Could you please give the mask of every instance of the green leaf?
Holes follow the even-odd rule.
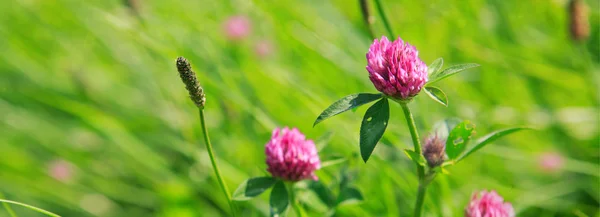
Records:
[[[447,161],[443,162],[440,166],[442,168],[448,167],[453,165],[457,162],[453,161]]]
[[[426,84],[431,84],[446,78],[457,73],[467,69],[477,67],[481,65],[473,63],[468,63],[466,64],[460,64],[451,66],[438,73],[435,73],[430,76],[429,77],[429,82]]]
[[[419,154],[412,150],[406,149],[405,148],[404,152],[407,156],[410,159],[414,162],[422,166],[425,166],[426,161],[425,160],[422,156],[421,158],[422,155]]]
[[[388,124],[389,116],[389,104],[387,98],[384,98],[371,106],[366,112],[363,118],[360,130],[360,147],[361,155],[365,163],[366,163],[373,151],[376,145],[383,135]]]
[[[342,190],[339,195],[336,202],[337,205],[348,204],[360,202],[364,200],[364,199],[361,193],[358,189],[350,187],[343,189]]]
[[[247,180],[240,184],[233,194],[232,199],[234,200],[241,201],[250,199],[259,195],[272,186],[276,181],[273,177],[255,177]]]
[[[287,208],[289,204],[289,200],[288,193],[284,184],[283,181],[277,181],[273,187],[271,193],[269,202],[270,206],[270,212],[271,216],[279,216],[283,213],[284,213]]]
[[[496,131],[489,134],[479,139],[478,140],[475,145],[461,156],[457,161],[459,161],[473,153],[478,150],[482,148],[486,145],[504,136],[523,130],[527,129],[531,129],[532,128],[522,127],[517,127],[513,128],[510,128]]]
[[[449,174],[449,171],[446,169],[450,166],[453,165],[454,161],[447,161],[443,163],[439,166],[432,169],[432,170],[436,172],[436,173]]]
[[[309,189],[313,191],[318,197],[321,201],[329,207],[333,207],[335,204],[335,199],[333,194],[330,189],[321,182],[319,181],[310,181],[309,185]]]
[[[446,141],[446,153],[451,161],[455,159],[465,150],[467,143],[471,140],[471,136],[474,132],[475,126],[468,121],[463,121],[454,128],[450,133]]]
[[[447,175],[451,174],[450,173],[446,168],[442,167],[441,166],[440,171],[441,173]]]
[[[339,164],[346,161],[347,159],[347,158],[339,156],[335,157],[334,157],[331,159],[326,160],[321,162],[321,169],[326,167],[334,165]]]
[[[443,65],[443,59],[441,58],[439,58],[435,60],[428,66],[428,75],[430,76],[436,73],[440,70]]]
[[[319,116],[314,122],[313,127],[326,119],[354,108],[381,98],[383,94],[359,93],[360,94],[355,94],[347,96],[335,102],[322,112]]]
[[[448,105],[448,100],[446,94],[440,89],[436,87],[434,87],[426,86],[424,89],[425,93],[434,100],[439,103],[447,107]]]

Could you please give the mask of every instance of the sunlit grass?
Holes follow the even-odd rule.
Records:
[[[221,170],[230,189],[250,177],[264,175],[264,147],[273,128],[287,126],[297,127],[313,140],[331,131],[331,141],[320,153],[322,158],[338,155],[357,156],[359,123],[367,107],[359,109],[354,114],[342,114],[313,128],[314,119],[332,102],[351,93],[376,91],[369,82],[366,70],[365,54],[371,41],[361,18],[358,1],[141,1],[139,17],[133,15],[118,1],[8,1],[0,9],[0,150],[0,191],[13,200],[31,204],[64,216],[218,216],[227,214],[227,202],[218,191],[218,183],[212,181],[210,163],[205,150],[197,150],[202,138],[195,108],[189,101],[174,66],[175,57],[182,55],[191,61],[207,94],[206,119]],[[591,35],[587,43],[578,45],[569,41],[566,14],[566,1],[404,1],[382,1],[394,32],[417,47],[423,60],[430,64],[436,57],[444,57],[445,65],[467,62],[478,62],[482,66],[438,83],[450,98],[448,109],[420,95],[412,104],[417,126],[425,136],[437,121],[450,116],[469,120],[477,125],[478,137],[493,130],[513,126],[530,126],[538,131],[517,134],[489,145],[433,182],[425,203],[425,216],[461,216],[471,193],[484,189],[495,189],[514,205],[521,216],[597,216],[600,199],[598,101],[599,13],[590,9]],[[328,167],[316,173],[326,183],[336,183],[341,168],[348,167],[354,174],[353,183],[365,196],[364,203],[343,205],[337,211],[338,216],[406,216],[411,214],[417,183],[412,163],[401,151],[411,146],[410,135],[402,119],[400,106],[392,105],[390,125],[367,165],[356,157],[344,164]],[[223,35],[221,23],[231,15],[247,15],[252,22],[253,33],[245,40],[232,44]],[[538,157],[544,152],[559,152],[565,156],[565,164],[562,170],[550,173],[539,170]],[[60,158],[74,165],[72,181],[61,182],[49,176],[48,163]],[[240,211],[248,216],[268,215],[268,197],[261,198],[238,204]],[[272,41],[274,54],[260,59],[254,52],[254,44],[262,40]],[[374,32],[378,35],[386,34],[385,25],[376,17]],[[39,214],[12,205],[18,216],[35,216]],[[311,216],[321,216],[319,207],[308,207]],[[598,2],[588,1],[590,8],[599,8]],[[3,209],[0,216],[9,215]]]

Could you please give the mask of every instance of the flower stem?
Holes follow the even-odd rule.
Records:
[[[372,39],[376,38],[374,34],[372,25],[373,23],[374,18],[370,15],[369,10],[369,8],[367,0],[359,0],[359,2],[361,9],[361,13],[363,17],[363,19],[365,23],[370,36],[371,36],[371,40]]]
[[[417,198],[414,215],[416,217],[420,217],[421,215],[422,208],[424,203],[425,196],[427,185],[428,184],[420,183],[419,186],[418,191]]]
[[[288,186],[289,198],[290,202],[292,205],[292,207],[296,214],[296,217],[302,217],[304,216],[300,208],[296,202],[296,197],[293,186],[294,183],[286,183],[287,188]]]
[[[421,164],[415,163],[417,167],[417,172],[419,180],[419,185],[416,204],[414,214],[415,217],[420,217],[424,201],[427,184],[428,184],[425,179],[425,168]],[[420,155],[422,155],[420,140],[418,134],[414,119],[412,114],[406,103],[400,103],[402,107],[411,135],[413,142],[414,147],[414,151]]]
[[[236,216],[235,208],[231,198],[231,196],[227,187],[225,184],[218,167],[214,155],[211,142],[210,141],[208,131],[205,122],[204,112],[203,109],[199,109],[199,113],[201,124],[202,129],[206,146],[212,165],[214,171],[220,185],[222,191],[225,195],[228,203],[231,209],[231,214],[232,216]]]
[[[12,217],[17,217],[16,213],[14,212],[8,203],[3,203],[3,205],[5,209],[9,214]],[[5,197],[0,191],[0,199],[4,199]]]
[[[50,216],[55,217],[61,217],[58,215],[43,209],[26,204],[14,201],[8,200],[0,199],[0,203],[7,203],[22,206],[37,212],[40,213]]]
[[[375,1],[378,11],[386,29],[390,35],[390,36],[392,40],[395,38],[395,34],[394,34],[383,9],[383,7],[380,1],[381,0],[375,0]]]

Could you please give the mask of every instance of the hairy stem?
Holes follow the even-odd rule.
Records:
[[[222,191],[225,195],[227,199],[227,201],[231,209],[231,214],[232,216],[236,216],[235,208],[231,198],[231,196],[227,187],[224,182],[217,164],[213,151],[212,145],[210,141],[208,131],[205,122],[204,112],[203,109],[199,109],[199,113],[201,124],[202,129],[206,146],[212,165],[214,171]]]
[[[392,40],[396,37],[392,30],[390,23],[389,23],[384,11],[383,7],[380,1],[381,0],[375,0],[376,5],[381,18],[383,22],[385,27],[389,34]]]
[[[421,215],[422,209],[424,202],[426,190],[426,184],[422,183],[419,185],[418,191],[416,204],[414,214],[415,217],[420,217]]]
[[[414,216],[416,217],[420,217],[422,209],[426,191],[427,183],[425,179],[425,168],[421,164],[415,163],[417,167],[417,172],[419,180],[419,185],[417,199],[415,207]],[[420,140],[418,134],[414,119],[412,114],[406,103],[400,103],[402,107],[411,135],[413,142],[414,147],[414,151],[420,155],[422,155]]]

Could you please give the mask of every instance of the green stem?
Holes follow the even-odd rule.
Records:
[[[289,198],[290,202],[292,205],[292,207],[296,214],[296,217],[302,217],[304,216],[300,208],[296,202],[296,197],[293,186],[294,183],[286,183],[287,188],[288,186]]]
[[[220,185],[222,191],[225,195],[228,203],[231,209],[231,212],[232,216],[236,216],[235,208],[231,198],[231,196],[227,187],[222,177],[219,169],[217,165],[215,156],[214,155],[212,145],[210,141],[208,131],[205,123],[205,119],[203,109],[199,109],[200,120],[206,146],[212,165],[214,171]]]
[[[16,213],[14,212],[8,203],[3,203],[3,205],[5,209],[9,214],[12,217],[17,217]],[[0,191],[0,199],[6,198],[5,197]]]
[[[373,21],[373,17],[371,16],[369,12],[369,8],[367,0],[359,0],[359,2],[361,9],[361,13],[363,17],[363,20],[365,23],[370,36],[371,36],[371,40],[375,38],[376,38],[374,34],[372,25]]]
[[[8,203],[3,203],[3,205],[5,209],[9,214],[12,217],[17,217],[16,213],[14,212]]]
[[[18,202],[9,200],[0,199],[0,202],[5,203],[13,204],[25,207],[40,213],[45,214],[49,216],[56,217],[61,217],[58,215],[40,208],[35,207],[30,205]]]
[[[402,108],[410,131],[413,142],[414,147],[414,151],[419,154],[422,155],[422,153],[420,141],[414,119],[412,114],[406,103],[401,103]],[[422,181],[424,177],[424,166],[418,164],[418,163],[414,163],[417,165],[418,173],[419,180]]]
[[[417,198],[414,215],[416,217],[420,217],[421,215],[422,209],[424,202],[426,190],[427,187],[426,184],[419,184]]]
[[[395,34],[394,34],[383,9],[383,7],[380,1],[381,0],[375,0],[376,5],[381,18],[389,34],[390,34],[391,40],[394,40]]]
[[[416,204],[414,214],[415,217],[420,217],[424,201],[427,184],[425,178],[425,168],[421,164],[415,163],[417,167],[417,172],[419,180],[419,185]],[[411,135],[413,142],[414,147],[414,151],[420,155],[422,155],[420,140],[418,134],[414,119],[412,114],[406,103],[400,103],[402,107]]]

